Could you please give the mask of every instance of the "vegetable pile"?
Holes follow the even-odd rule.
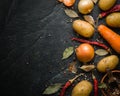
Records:
[[[106,85],[104,84],[100,84],[100,80],[98,80],[97,75],[101,74],[102,73],[107,73],[107,69],[112,70],[116,69],[116,68],[119,64],[119,59],[118,55],[120,55],[120,37],[119,33],[114,30],[114,28],[120,28],[120,4],[116,4],[118,0],[79,0],[79,2],[76,1],[78,0],[57,0],[65,7],[64,11],[67,16],[72,20],[71,25],[73,29],[72,31],[75,33],[75,37],[70,38],[71,42],[75,43],[79,44],[75,46],[69,46],[63,51],[62,60],[68,59],[68,58],[74,54],[75,56],[73,62],[69,64],[68,70],[73,74],[78,74],[73,78],[68,80],[65,84],[57,83],[53,85],[48,86],[43,93],[47,95],[52,94],[59,92],[60,96],[65,96],[68,87],[72,88],[70,96],[89,96],[94,93],[94,96],[100,96],[97,94],[99,94],[98,90],[104,87],[98,86],[100,85]],[[92,16],[92,12],[96,6],[99,8],[100,12],[96,18]],[[84,74],[89,74],[87,73],[91,74],[91,75],[90,79],[86,79]],[[95,40],[93,40],[95,34],[98,34],[98,38]],[[100,57],[100,58],[97,62],[97,63],[93,61],[98,57]],[[98,22],[102,20],[106,23],[103,24]],[[84,79],[80,80],[81,76],[84,76]],[[76,4],[77,6],[77,11],[75,8]],[[109,91],[111,89],[107,87],[106,87]],[[115,96],[111,94],[110,94],[110,96]],[[79,17],[82,16],[82,19]],[[78,82],[76,84],[75,80],[76,81]],[[119,92],[120,94],[120,90],[118,90]],[[80,72],[82,71],[83,73]],[[104,95],[107,96],[109,95]]]

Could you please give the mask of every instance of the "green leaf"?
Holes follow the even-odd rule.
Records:
[[[73,47],[69,47],[64,50],[62,59],[66,59],[72,55],[74,51],[74,48]]]
[[[74,18],[79,17],[77,13],[73,10],[70,9],[66,9],[64,10],[66,15],[72,18]]]
[[[60,83],[55,83],[55,84],[48,86],[43,93],[43,94],[47,95],[56,93],[61,87],[63,85]]]
[[[104,49],[98,49],[94,52],[98,55],[101,56],[107,55],[108,53],[108,51]]]
[[[95,69],[95,65],[83,65],[79,68],[87,72],[91,71],[91,70]]]
[[[98,86],[98,88],[105,89],[107,89],[107,85],[104,83],[100,83]]]
[[[83,16],[86,21],[94,26],[95,26],[95,22],[93,17],[90,15],[85,15]]]

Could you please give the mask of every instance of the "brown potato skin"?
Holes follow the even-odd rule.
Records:
[[[109,68],[111,70],[115,68],[116,68],[117,64],[118,66],[119,60],[119,59],[117,55],[111,55],[106,57],[105,57],[98,62],[97,65],[97,70],[100,72],[106,72],[106,69]]]
[[[113,7],[116,2],[116,0],[99,0],[98,5],[100,9],[104,11],[108,10]]]
[[[120,12],[117,12],[109,14],[106,18],[106,24],[111,27],[118,28],[120,28]]]
[[[74,30],[79,34],[84,37],[89,38],[93,36],[94,32],[94,27],[92,25],[85,21],[81,20],[77,20],[73,21],[73,24],[72,25]]]
[[[93,86],[90,81],[86,80],[83,80],[81,81],[77,84],[76,85],[73,89],[72,92],[71,96],[89,96],[93,88]]]

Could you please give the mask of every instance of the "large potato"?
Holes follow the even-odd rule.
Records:
[[[86,80],[83,80],[81,81],[74,87],[72,91],[72,95],[70,96],[89,96],[93,88],[92,84],[90,84],[92,83]]]
[[[109,8],[113,7],[116,2],[116,0],[99,0],[98,5],[100,8],[101,9],[105,11],[111,9]]]
[[[74,21],[73,22],[73,29],[79,34],[84,37],[88,37],[88,38],[92,36],[94,33],[94,27],[92,25],[85,21],[81,20],[76,20]]]
[[[112,13],[106,17],[106,22],[108,26],[109,24],[109,26],[117,28],[120,27],[120,12],[114,12],[116,13]]]
[[[106,72],[107,67],[108,68],[112,70],[113,69],[117,66],[119,62],[119,58],[115,55],[113,55],[105,57],[98,62],[97,67],[98,71],[102,72]]]

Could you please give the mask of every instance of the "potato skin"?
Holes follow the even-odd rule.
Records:
[[[116,0],[99,0],[98,5],[100,9],[104,11],[108,10],[112,7],[113,7],[116,2]]]
[[[119,62],[119,58],[115,55],[111,55],[106,57],[105,57],[98,62],[97,67],[98,71],[101,72],[106,72],[107,67],[108,68],[112,70],[113,69],[117,66]]]
[[[73,88],[71,96],[89,96],[89,95],[91,92],[93,88],[92,84],[90,84],[92,83],[86,80],[83,80],[81,81]]]
[[[109,14],[106,18],[106,22],[108,26],[115,27],[116,28],[120,28],[120,12],[117,12]]]
[[[72,25],[74,30],[79,34],[84,37],[85,37],[89,38],[93,36],[94,32],[94,27],[92,25],[85,21],[81,20],[75,20],[74,22],[73,20],[73,25]]]

